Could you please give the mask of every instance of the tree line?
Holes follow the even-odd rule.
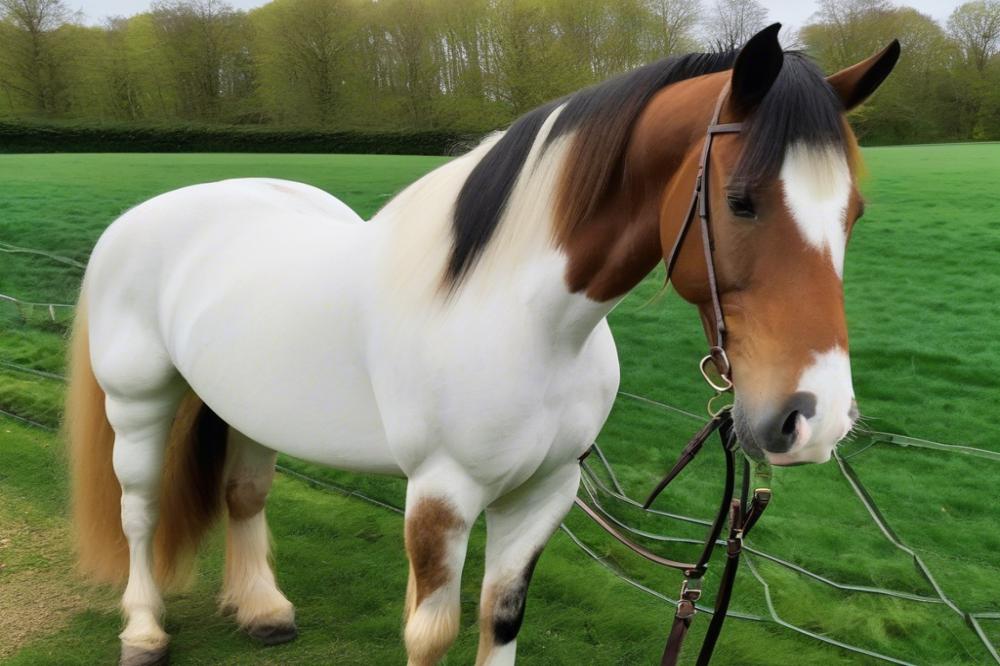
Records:
[[[538,104],[672,53],[735,48],[773,18],[754,0],[408,0],[276,0],[251,11],[236,11],[222,0],[160,0],[147,12],[129,17],[109,17],[101,26],[86,26],[63,0],[0,0],[0,119],[121,123],[206,123],[345,130],[439,130],[479,132],[500,127]],[[823,0],[808,26],[782,37],[786,44],[809,52],[827,72],[840,69],[875,53],[895,37],[902,42],[903,56],[894,74],[871,102],[851,117],[863,142],[877,143],[1000,139],[1000,0],[974,0],[957,8],[944,25],[915,10],[886,0]]]

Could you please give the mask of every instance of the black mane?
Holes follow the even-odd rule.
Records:
[[[739,52],[731,51],[719,53],[696,53],[663,59],[541,106],[516,120],[467,177],[456,201],[453,217],[453,242],[445,280],[454,287],[468,273],[491,238],[500,221],[513,187],[544,121],[559,105],[566,104],[546,138],[546,147],[557,138],[580,128],[585,144],[576,156],[579,161],[592,160],[596,165],[574,180],[584,193],[583,216],[588,215],[620,177],[628,140],[635,121],[653,96],[664,87],[683,80],[732,68]],[[799,141],[815,144],[844,145],[846,140],[841,117],[843,106],[817,66],[801,52],[787,52],[779,76],[757,110],[745,122],[745,147],[732,181],[750,189],[778,175],[786,147]]]

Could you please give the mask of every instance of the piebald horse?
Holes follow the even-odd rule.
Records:
[[[160,586],[178,577],[218,511],[229,511],[223,603],[250,634],[269,644],[296,635],[293,607],[274,582],[264,510],[278,451],[335,468],[406,476],[405,545],[410,565],[404,637],[410,664],[436,664],[458,634],[460,577],[471,527],[484,510],[488,529],[478,664],[513,664],[529,580],[542,549],[574,502],[580,480],[578,460],[598,435],[616,396],[620,369],[606,315],[668,253],[684,220],[707,127],[720,94],[725,97],[720,122],[743,122],[744,132],[717,136],[711,155],[713,238],[735,390],[734,424],[744,446],[778,464],[825,461],[857,417],[850,372],[842,284],[845,245],[863,206],[855,182],[857,147],[843,114],[865,100],[893,69],[899,44],[827,78],[802,54],[781,51],[775,24],[756,35],[737,53],[695,54],[665,59],[541,107],[404,189],[367,223],[337,198],[307,185],[271,179],[239,179],[187,187],[155,197],[123,214],[101,235],[85,273],[73,336],[67,418],[73,460],[75,517],[82,566],[98,580],[126,580],[121,662],[129,666],[167,661]],[[700,310],[706,330],[713,326],[702,241],[694,232],[685,237],[672,278],[677,291]]]

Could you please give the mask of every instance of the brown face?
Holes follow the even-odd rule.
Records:
[[[709,173],[710,216],[715,245],[714,256],[720,295],[728,331],[726,341],[736,395],[735,415],[738,435],[748,450],[764,452],[774,463],[819,462],[828,459],[835,443],[848,433],[857,416],[851,382],[842,283],[843,258],[849,231],[862,207],[847,160],[840,148],[809,149],[796,146],[788,151],[780,177],[751,192],[730,190],[729,176],[740,156],[742,139],[736,135],[717,136],[712,149]],[[692,228],[677,259],[672,280],[680,295],[698,306],[708,335],[713,336],[714,320],[701,236]],[[665,253],[670,250],[691,195],[678,189],[665,198],[661,229]],[[699,150],[695,150],[675,182],[692,183]]]
[[[852,169],[853,137],[838,108],[826,119],[843,141],[797,139],[788,141],[774,159],[773,175],[748,185],[736,185],[733,176],[748,141],[746,134],[720,134],[714,138],[708,167],[709,212],[719,293],[727,328],[726,351],[731,363],[735,396],[734,419],[738,437],[745,449],[778,464],[827,461],[836,445],[851,429],[858,416],[852,385],[842,283],[844,256],[850,232],[863,207]],[[757,51],[780,48],[769,40],[745,47],[732,74],[730,95],[720,121],[737,123],[752,114],[782,67],[771,50],[761,68],[746,67]],[[697,305],[709,339],[714,339],[714,314],[700,229],[695,218],[677,258],[671,279],[681,297]],[[663,197],[660,218],[661,245],[666,258],[687,215],[703,143],[701,139],[691,146],[681,168],[673,177]],[[899,50],[891,47],[878,56],[847,71],[855,84],[831,76],[820,92],[839,94],[844,108],[860,102],[888,73]],[[754,79],[740,85],[741,60]],[[859,98],[855,87],[862,84],[871,89]],[[768,122],[772,117],[764,113],[756,122]],[[775,70],[773,76],[760,73],[770,67]],[[873,85],[872,71],[881,76]]]

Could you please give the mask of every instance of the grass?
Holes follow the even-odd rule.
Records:
[[[1000,352],[992,336],[1000,327],[995,295],[1000,289],[999,145],[965,145],[866,149],[868,213],[855,231],[847,257],[846,292],[856,392],[873,428],[1000,452],[994,421]],[[298,607],[302,636],[292,645],[262,651],[213,611],[221,566],[220,541],[208,544],[194,589],[167,600],[174,663],[401,663],[399,624],[406,571],[399,515],[280,475],[269,508],[282,586]],[[335,193],[367,216],[395,191],[439,163],[439,158],[288,155],[0,155],[0,241],[85,260],[99,232],[121,211],[157,193],[205,180],[254,175],[300,179]],[[83,589],[71,574],[60,444],[55,436],[2,419],[0,429],[0,606],[9,625],[0,623],[0,657],[13,664],[88,663],[113,660],[117,648],[115,598],[109,591]],[[966,612],[1000,612],[1000,534],[992,510],[1000,501],[996,462],[956,454],[878,444],[850,460],[896,533],[924,559],[948,595]],[[671,611],[667,604],[626,585],[558,532],[540,562],[518,650],[524,664],[648,664],[658,657]],[[888,544],[833,464],[776,471],[775,504],[753,534],[752,545],[843,583],[933,595],[907,555]],[[755,557],[780,617],[812,631],[918,664],[989,663],[989,654],[959,616],[942,606],[854,592],[842,592]],[[701,414],[706,394],[693,366],[704,345],[695,314],[675,297],[655,298],[663,278],[656,274],[644,282],[611,316],[622,363],[622,388]],[[621,397],[599,439],[629,494],[642,496],[692,431],[692,420]],[[868,660],[769,623],[730,620],[717,653],[717,663],[863,664]],[[63,314],[53,323],[44,309],[24,316],[0,304],[0,360],[58,374],[62,368]],[[73,303],[80,271],[36,255],[0,253],[0,293],[37,301]],[[60,383],[0,366],[0,408],[46,424],[59,421]],[[678,576],[650,568],[572,513],[566,523],[608,562],[658,591],[674,596]],[[704,458],[660,502],[660,507],[706,518],[720,479],[719,459]],[[463,588],[463,630],[448,663],[472,662],[483,532],[474,535]],[[398,480],[348,474],[284,459],[293,469],[400,505],[404,488]],[[615,505],[616,514],[651,531],[698,538],[701,529]],[[766,615],[763,586],[743,569],[734,600],[734,610]],[[995,643],[1000,637],[1000,621],[988,620],[983,628]],[[672,544],[664,549],[680,559],[690,550]],[[696,641],[707,622],[702,617],[691,640]]]

